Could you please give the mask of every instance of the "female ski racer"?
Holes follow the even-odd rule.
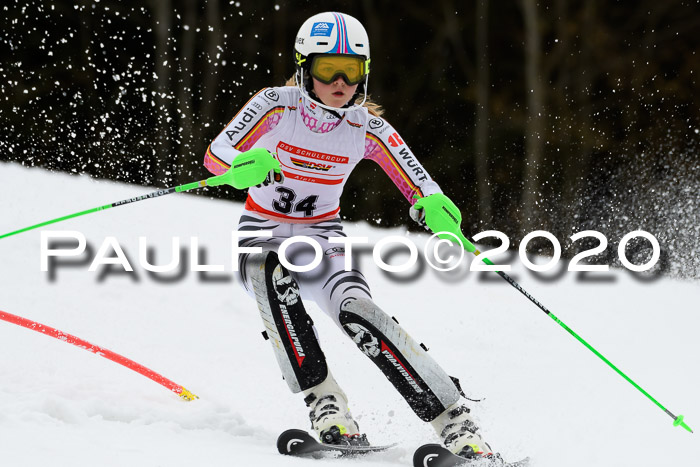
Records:
[[[257,235],[240,240],[240,248],[258,247],[258,252],[240,255],[239,272],[243,286],[256,300],[282,374],[293,393],[303,392],[313,428],[323,443],[369,444],[350,414],[347,397],[330,372],[310,319],[300,298],[314,301],[356,344],[377,365],[422,420],[430,422],[447,448],[464,458],[495,457],[470,416],[457,380],[447,375],[425,350],[373,301],[368,283],[357,268],[346,272],[344,251],[338,241],[345,236],[339,215],[339,200],[345,183],[356,164],[367,158],[378,163],[412,205],[417,198],[436,197],[443,203],[451,203],[391,125],[381,117],[381,108],[367,99],[370,52],[368,36],[360,21],[344,13],[326,12],[310,17],[301,27],[294,42],[296,74],[284,87],[269,87],[257,92],[210,144],[205,157],[205,167],[217,176],[231,169],[240,187],[249,189],[244,211],[237,230]],[[309,272],[291,273],[280,264],[277,252],[282,241],[293,236],[307,236],[319,243],[324,254],[321,264]],[[284,253],[293,265],[308,265],[315,257],[315,252],[302,243],[293,243]],[[421,224],[434,206],[410,210],[411,217]],[[266,166],[272,169],[261,177],[252,179],[247,169]]]

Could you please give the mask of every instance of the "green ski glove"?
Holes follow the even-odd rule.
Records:
[[[460,210],[457,207],[446,195],[440,193],[436,193],[422,198],[415,194],[413,199],[419,199],[410,209],[421,211],[416,218],[413,212],[411,212],[411,217],[428,227],[434,233],[439,234],[439,238],[455,241],[455,235],[462,243],[462,244],[469,252],[473,246],[463,235],[460,227],[462,218]],[[449,234],[442,233],[447,231]]]
[[[284,180],[281,170],[279,161],[275,159],[267,149],[263,148],[255,148],[238,155],[234,160],[230,169],[225,173],[221,175],[213,177],[207,180],[207,186],[215,186],[226,184],[233,186],[234,188],[243,190],[257,185],[268,184],[277,182],[280,183]]]

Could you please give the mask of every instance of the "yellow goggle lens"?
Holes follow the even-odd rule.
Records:
[[[310,72],[313,77],[326,84],[332,83],[338,76],[342,76],[348,85],[352,85],[360,83],[363,79],[365,75],[364,58],[359,56],[353,56],[332,54],[334,55],[321,55],[314,57],[311,66]]]

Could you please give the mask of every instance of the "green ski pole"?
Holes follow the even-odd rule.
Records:
[[[178,193],[208,186],[228,185],[240,188],[241,171],[239,166],[245,166],[244,181],[252,185],[262,182],[274,165],[252,164],[248,161],[265,149],[255,149],[242,154],[236,158],[237,164],[229,169],[225,173],[202,180],[156,191],[136,197],[123,200],[53,219],[0,235],[1,239],[70,219],[96,212],[136,202],[155,198],[174,193]],[[234,168],[238,169],[234,175]]]
[[[136,202],[154,198],[178,192],[183,192],[202,187],[207,186],[207,180],[199,181],[178,186],[155,191],[144,195],[123,200],[86,210],[64,216],[43,222],[7,233],[0,235],[1,239],[63,221],[96,212]]]
[[[476,248],[461,232],[461,214],[459,210],[445,195],[436,194],[418,200],[414,206],[418,208],[425,208],[426,223],[433,232],[437,233],[439,238],[446,239],[454,242],[455,237],[459,239],[463,248],[477,256],[481,254]],[[676,416],[665,407],[611,362],[531,295],[511,277],[502,271],[495,272],[526,297],[572,336],[597,356],[611,368],[638,390],[674,420],[673,425],[679,426],[692,433],[692,429],[685,423],[683,414]],[[489,259],[485,257],[481,259],[485,264],[494,265]]]

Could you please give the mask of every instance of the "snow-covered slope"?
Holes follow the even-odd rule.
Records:
[[[0,465],[15,466],[239,466],[350,465],[349,461],[288,459],[277,454],[274,444],[278,432],[291,427],[308,428],[307,413],[300,396],[290,394],[281,378],[268,343],[261,338],[262,325],[254,302],[241,290],[230,269],[230,242],[242,205],[186,195],[171,195],[70,220],[43,230],[76,230],[85,234],[93,255],[108,235],[116,238],[136,270],[132,273],[88,272],[91,256],[80,257],[75,265],[58,267],[54,279],[40,269],[40,230],[0,240],[0,310],[41,322],[120,353],[187,387],[202,398],[189,404],[148,379],[93,354],[38,333],[0,321]],[[508,459],[531,455],[535,467],[696,465],[700,456],[698,437],[673,426],[671,419],[497,276],[470,273],[464,268],[447,276],[427,268],[415,278],[394,279],[374,266],[370,255],[364,254],[361,261],[377,302],[430,351],[472,398],[486,398],[473,407],[488,441]],[[513,275],[525,288],[674,413],[683,413],[691,426],[700,427],[700,345],[700,284],[667,280],[645,281],[625,270],[591,275],[584,282],[571,272],[546,282],[514,261]],[[436,441],[430,429],[416,418],[388,382],[320,310],[309,304],[334,373],[350,397],[353,412],[372,441],[398,441],[401,449],[355,461],[364,466],[410,465],[411,453],[420,443]],[[151,191],[143,188],[0,163],[0,233]],[[188,254],[190,237],[197,237],[209,264],[224,264],[226,272],[202,276],[186,267],[181,273],[148,274],[139,264],[138,238],[145,235],[159,265],[170,259],[172,238],[179,237]],[[402,229],[380,230],[364,224],[346,224],[348,235],[368,236],[373,244],[386,235],[406,235]],[[410,235],[420,247],[428,236]]]

